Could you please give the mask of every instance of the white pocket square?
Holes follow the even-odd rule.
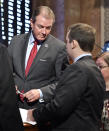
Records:
[[[39,60],[42,61],[46,61],[48,60],[42,59]]]

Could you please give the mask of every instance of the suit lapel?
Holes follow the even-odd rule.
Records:
[[[34,59],[29,71],[28,74],[29,75],[34,68],[36,68],[38,61],[40,61],[41,57],[42,59],[43,57],[48,51],[50,41],[49,43],[49,36],[46,41],[42,43],[42,44],[38,52],[37,53],[36,57]]]
[[[21,44],[21,62],[22,66],[21,64],[23,75],[25,78],[25,62],[26,52],[28,44],[30,33],[28,33],[24,38],[24,39]]]

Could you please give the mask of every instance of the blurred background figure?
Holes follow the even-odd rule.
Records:
[[[105,41],[104,46],[102,50],[102,52],[104,52],[108,51],[109,53],[109,41]]]
[[[104,100],[104,105],[102,117],[102,121],[103,127],[102,131],[109,131],[109,52],[105,52],[103,53],[97,58],[96,63],[100,69],[104,78],[106,85],[106,90]],[[105,49],[107,48],[104,48],[104,51],[107,51]],[[108,45],[109,47],[109,42]]]
[[[13,79],[12,68],[11,66],[9,57],[6,47],[0,43],[0,120],[1,118],[0,125],[0,131],[23,131],[23,124],[21,120],[20,114],[17,104],[17,98],[16,94],[14,81]]]

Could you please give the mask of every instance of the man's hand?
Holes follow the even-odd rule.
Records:
[[[29,91],[24,94],[28,101],[28,102],[32,102],[39,99],[40,97],[40,93],[37,89],[33,89]]]

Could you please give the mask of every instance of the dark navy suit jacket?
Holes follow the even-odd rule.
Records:
[[[39,124],[50,121],[51,122],[52,130],[55,131],[61,131],[59,130],[66,131],[99,131],[100,129],[100,124],[101,116],[103,105],[103,100],[105,87],[105,83],[101,73],[99,69],[97,67],[95,63],[92,59],[91,56],[84,56],[84,57],[80,59],[75,63],[71,65],[67,68],[63,74],[55,91],[55,95],[54,99],[51,100],[51,102],[42,107],[35,110],[34,109],[33,115],[35,119]]]
[[[23,131],[24,129],[23,130],[23,125],[20,114],[17,102],[17,98],[14,82],[12,71],[12,67],[11,66],[8,52],[6,48],[6,47],[1,44],[0,45],[0,131]]]

